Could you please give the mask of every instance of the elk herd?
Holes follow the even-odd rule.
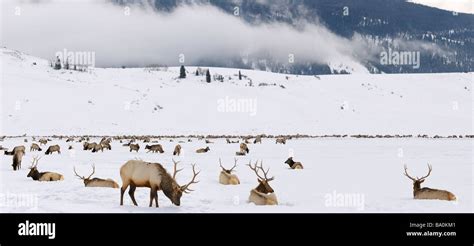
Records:
[[[139,160],[128,160],[120,168],[119,172],[122,183],[121,188],[117,182],[109,178],[92,178],[97,168],[92,164],[92,171],[87,177],[79,174],[74,166],[72,171],[76,177],[83,181],[85,187],[100,187],[120,189],[120,205],[123,205],[124,194],[127,189],[131,200],[134,205],[139,206],[134,196],[136,188],[144,187],[150,189],[149,206],[154,204],[158,208],[158,191],[162,191],[165,196],[176,206],[180,206],[182,194],[191,192],[191,185],[199,183],[196,179],[200,173],[196,168],[195,164],[191,165],[192,176],[190,181],[183,185],[179,184],[176,178],[178,173],[184,169],[178,169],[179,161],[173,160],[173,172],[169,172],[162,163]],[[265,169],[262,160],[253,162],[248,161],[249,173],[254,173],[257,179],[257,184],[255,188],[250,188],[248,201],[257,205],[279,205],[275,192],[269,183],[276,178],[269,176],[269,168]],[[453,201],[457,199],[453,193],[443,190],[421,187],[421,185],[431,173],[432,167],[428,164],[428,174],[420,178],[415,178],[408,174],[406,165],[404,175],[413,181],[413,199],[432,199]],[[145,143],[151,143],[144,146],[147,153],[165,154],[163,146],[156,141],[152,142],[150,137],[126,139],[122,138],[113,138],[121,143],[125,140],[129,142],[121,145],[127,148],[129,152],[140,152],[140,144],[136,141],[141,140]],[[232,167],[228,169],[231,165],[224,165],[219,157],[219,166],[221,170],[218,176],[218,183],[222,185],[242,185],[236,171],[238,160],[235,156]],[[89,151],[96,153],[112,149],[112,138],[102,138],[99,143],[90,142],[90,138],[82,137],[78,138],[68,137],[66,143],[81,142],[84,151]],[[36,181],[64,181],[64,175],[50,171],[40,172],[37,167],[41,157],[34,156],[27,176]],[[253,142],[248,138],[237,140],[226,139],[226,144],[239,144],[239,150],[235,152],[236,156],[244,156],[250,153],[249,144],[262,144],[262,136],[256,136]],[[14,171],[20,170],[22,161],[25,154],[25,146],[15,146],[11,151],[2,147],[4,154],[12,156],[12,166]],[[43,151],[42,145],[47,145],[52,139],[42,138],[30,145],[30,153]],[[286,161],[282,162],[289,169],[303,169],[303,163],[294,160],[292,155]],[[61,149],[58,143],[47,147],[44,155],[50,155],[54,153],[61,156]],[[173,151],[173,156],[180,156],[182,152],[182,145],[176,144]],[[210,151],[210,146],[194,150],[196,154],[204,154]],[[289,138],[279,137],[275,139],[275,144],[285,144]],[[205,139],[204,144],[215,144],[211,140]],[[74,149],[69,143],[69,150]],[[180,144],[186,141],[179,141]],[[189,138],[187,142],[192,142]]]

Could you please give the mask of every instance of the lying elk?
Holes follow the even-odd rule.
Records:
[[[241,143],[240,146],[240,152],[244,152],[249,153],[249,149],[246,143]]]
[[[270,169],[267,169],[266,173],[263,167],[263,161],[258,167],[257,161],[253,167],[249,161],[248,166],[254,171],[258,178],[259,185],[255,188],[250,191],[249,202],[252,202],[257,205],[278,205],[277,198],[272,188],[269,184],[270,181],[274,180],[274,177],[268,179],[267,175]],[[263,177],[259,175],[259,170],[262,170],[264,176]]]
[[[13,160],[12,166],[14,171],[21,169],[21,165],[22,159],[25,154],[23,151],[18,151],[14,152],[13,158],[12,162]]]
[[[286,144],[286,138],[277,138],[276,140],[276,144],[280,143],[281,144]]]
[[[85,187],[104,187],[115,188],[119,188],[119,186],[114,180],[110,179],[93,178],[91,179],[92,176],[95,172],[95,167],[93,164],[92,168],[93,167],[92,173],[87,177],[78,175],[74,166],[74,172],[77,177],[82,180],[83,180]]]
[[[205,153],[211,150],[210,149],[208,146],[205,148],[201,148],[197,150],[196,149],[196,153]]]
[[[9,151],[5,150],[4,153],[6,155],[13,155],[17,152],[23,152],[21,153],[25,154],[25,146],[17,146],[11,151]]]
[[[39,172],[37,169],[38,162],[40,158],[34,157],[32,163],[32,165],[28,174],[27,177],[31,177],[33,180],[38,181],[55,181],[64,180],[64,176],[58,173],[52,172]]]
[[[42,150],[38,144],[34,143],[33,142],[30,148],[30,152],[35,151],[42,151]]]
[[[210,144],[215,143],[207,139],[205,141],[206,144]]]
[[[74,142],[74,138],[73,137],[69,137],[66,141],[67,142]]]
[[[129,144],[130,151],[131,153],[133,149],[135,151],[138,152],[140,148],[139,144]]]
[[[237,165],[237,159],[234,159],[234,166],[230,169],[225,169],[222,165],[220,157],[219,159],[219,163],[222,170],[220,173],[219,178],[219,183],[225,185],[236,185],[240,184],[240,181],[236,174],[232,174],[232,173],[234,169]]]
[[[177,144],[179,145],[176,145],[174,149],[173,154],[174,155],[180,156],[181,150],[181,145]]]
[[[291,169],[303,169],[303,166],[301,162],[297,162],[293,161],[293,157],[289,157],[284,163],[288,164],[289,165]]]
[[[137,187],[146,187],[150,188],[150,201],[149,206],[151,207],[154,199],[155,201],[156,207],[159,207],[158,202],[158,191],[162,190],[166,197],[170,199],[173,204],[180,207],[180,200],[183,193],[188,193],[193,190],[189,189],[190,184],[198,183],[195,179],[200,172],[195,172],[195,165],[192,165],[193,175],[192,180],[185,185],[180,186],[176,180],[176,174],[183,169],[177,170],[177,165],[179,162],[174,161],[174,170],[173,175],[170,175],[162,165],[158,163],[151,163],[138,160],[129,160],[120,168],[120,174],[122,181],[120,205],[123,205],[123,194],[130,185],[129,194],[134,205],[138,206],[134,196],[134,193]]]
[[[59,145],[53,145],[51,146],[46,150],[45,154],[48,155],[53,153],[54,152],[58,152],[56,153],[61,154],[60,147]]]
[[[432,189],[427,187],[421,188],[421,183],[423,183],[427,177],[431,174],[432,168],[432,166],[428,164],[428,170],[429,168],[428,174],[420,178],[417,177],[416,179],[410,176],[407,171],[407,166],[405,165],[404,167],[405,171],[404,175],[406,176],[413,181],[413,191],[414,199],[431,199],[446,200],[451,201],[456,200],[456,196],[452,193],[448,191],[444,190]]]
[[[145,149],[148,150],[147,153],[151,151],[151,152],[155,153],[157,152],[164,153],[164,151],[161,144],[157,144],[153,145],[146,145]]]

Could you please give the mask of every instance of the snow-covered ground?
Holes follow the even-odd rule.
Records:
[[[84,152],[80,143],[74,143],[75,150],[68,151],[65,141],[52,141],[61,145],[64,153],[43,156],[38,165],[40,171],[57,171],[65,176],[65,181],[41,183],[26,177],[29,163],[33,156],[42,154],[27,151],[21,171],[13,172],[11,166],[11,156],[1,155],[0,175],[1,181],[0,192],[5,197],[0,212],[147,212],[153,213],[170,212],[341,212],[473,212],[473,193],[472,142],[465,139],[402,139],[307,139],[289,140],[287,145],[276,145],[273,139],[264,139],[262,144],[251,144],[249,156],[238,158],[237,174],[242,184],[235,186],[225,186],[218,183],[219,167],[219,157],[229,169],[233,164],[234,153],[238,150],[238,144],[227,144],[221,139],[210,145],[211,151],[204,154],[194,153],[196,149],[206,146],[203,140],[183,143],[183,156],[174,158],[186,169],[178,174],[178,182],[183,183],[188,181],[192,173],[190,164],[194,162],[201,172],[198,177],[199,183],[192,186],[194,192],[183,195],[180,208],[175,206],[159,191],[159,208],[148,208],[149,188],[138,188],[135,194],[140,207],[134,207],[126,192],[123,207],[119,206],[119,189],[101,188],[85,188],[81,180],[75,177],[73,167],[82,175],[89,175],[93,163],[96,167],[96,177],[111,178],[121,184],[119,169],[127,160],[138,158],[148,161],[162,163],[168,170],[172,170],[172,151],[176,143],[163,139],[164,154],[147,153],[142,150],[138,153],[131,153],[117,141],[113,143],[112,150],[101,153]],[[270,183],[279,200],[279,206],[257,206],[247,203],[249,191],[257,185],[256,175],[245,165],[250,161],[263,160],[263,165],[270,168],[270,175],[275,175],[275,180]],[[421,176],[427,173],[427,162],[433,166],[432,174],[423,184],[429,187],[449,190],[457,196],[458,202],[436,201],[421,201],[412,199],[412,182],[402,174],[405,162],[413,176]],[[303,162],[305,170],[292,170],[284,163],[290,151],[294,151],[295,160]],[[12,146],[23,144],[23,138],[5,140],[1,145]]]
[[[3,48],[0,54],[2,59],[1,106],[1,118],[0,132],[5,135],[95,134],[99,135],[144,134],[160,135],[169,134],[315,134],[428,134],[433,135],[472,134],[473,74],[415,74],[377,75],[301,76],[242,70],[242,74],[249,77],[238,80],[238,69],[210,68],[211,75],[220,74],[224,76],[224,82],[205,83],[205,76],[194,76],[195,67],[188,67],[187,79],[178,79],[179,68],[169,68],[165,71],[152,71],[142,68],[123,69],[97,68],[88,73],[65,70],[52,70],[47,61]],[[262,82],[272,86],[259,86]],[[253,86],[248,86],[251,79]]]
[[[178,79],[179,68],[158,69],[130,68],[95,68],[90,73],[51,69],[47,61],[3,48],[0,53],[2,62],[0,135],[79,135],[88,134],[107,135],[142,134],[146,135],[229,134],[384,134],[472,135],[472,73],[456,74],[343,75],[333,76],[301,76],[242,70],[243,80],[238,80],[238,69],[211,68],[211,73],[224,75],[224,82],[205,83],[205,76],[194,76],[195,67],[188,67],[187,79]],[[232,165],[239,144],[226,144],[224,139],[215,140],[209,153],[195,154],[195,150],[206,146],[203,139],[182,143],[184,154],[178,158],[186,169],[177,177],[181,183],[187,181],[191,174],[190,164],[195,162],[201,171],[194,192],[183,196],[180,207],[174,206],[160,191],[159,198],[161,209],[148,208],[149,189],[137,189],[136,196],[140,207],[133,207],[127,194],[124,207],[119,206],[119,189],[85,188],[81,180],[74,177],[73,166],[83,175],[88,174],[95,163],[97,177],[114,179],[120,184],[119,167],[128,160],[138,158],[152,162],[160,162],[170,170],[173,148],[177,141],[161,140],[166,152],[162,154],[144,153],[144,143],[139,153],[131,153],[117,141],[112,143],[112,151],[94,153],[83,151],[80,143],[73,143],[74,150],[69,151],[64,140],[55,139],[47,145],[59,143],[64,153],[41,157],[39,171],[55,171],[64,174],[65,180],[60,182],[40,183],[27,178],[28,165],[34,155],[44,155],[27,151],[21,171],[13,172],[11,166],[11,156],[0,155],[0,212],[473,212],[473,139],[391,139],[313,138],[288,140],[287,145],[276,145],[273,139],[264,139],[262,144],[250,145],[250,155],[239,158],[237,172],[242,183],[237,186],[218,185],[219,157],[228,166]],[[261,159],[276,179],[271,182],[280,204],[274,207],[259,207],[246,203],[250,190],[257,185],[256,177],[245,164]],[[402,175],[405,162],[413,176],[426,174],[428,162],[433,165],[433,173],[424,184],[429,187],[450,190],[459,198],[457,202],[433,201],[416,201],[412,199],[412,182]],[[24,144],[29,149],[31,136],[0,140],[0,145],[9,148]],[[292,171],[283,163],[291,153],[306,166],[304,170]],[[232,103],[241,104],[235,108]]]

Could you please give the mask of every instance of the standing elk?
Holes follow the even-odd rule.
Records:
[[[153,145],[146,145],[145,149],[148,150],[147,153],[151,151],[151,152],[156,153],[156,152],[163,153],[164,153],[164,151],[161,144],[155,144]]]
[[[58,173],[52,172],[39,172],[37,169],[38,162],[40,158],[36,157],[34,157],[32,163],[32,165],[28,174],[27,177],[31,177],[33,180],[38,181],[57,181],[64,180],[64,176]]]
[[[448,191],[445,190],[433,189],[426,187],[421,188],[421,183],[423,183],[427,177],[431,174],[432,168],[432,166],[428,164],[428,174],[420,178],[414,178],[409,175],[407,171],[407,167],[405,164],[404,168],[405,172],[404,175],[413,181],[413,191],[414,199],[434,199],[452,201],[456,200],[456,196],[452,193]]]
[[[197,150],[196,149],[196,153],[205,153],[211,150],[210,149],[208,146],[205,148],[201,148]]]
[[[262,141],[262,137],[260,136],[256,136],[256,137],[253,143],[256,144],[256,143],[260,143],[261,145]]]
[[[249,201],[257,205],[278,205],[277,198],[272,188],[269,184],[270,181],[274,180],[274,177],[268,179],[267,175],[270,169],[267,169],[266,173],[263,167],[263,162],[261,162],[260,166],[257,165],[257,161],[253,167],[249,161],[248,167],[254,171],[257,176],[259,185],[255,188],[250,191]],[[263,177],[259,175],[259,170],[262,170],[264,176]]]
[[[92,173],[86,178],[85,176],[80,176],[76,171],[74,166],[74,171],[75,175],[80,179],[83,180],[85,187],[102,187],[115,188],[119,188],[119,186],[114,180],[110,179],[93,178],[91,179],[92,176],[95,172],[95,167],[93,164],[92,168],[93,167]]]
[[[234,169],[237,165],[237,160],[235,157],[234,161],[234,165],[231,169],[227,169],[222,166],[221,160],[219,157],[219,163],[222,170],[220,173],[219,178],[219,183],[225,185],[236,185],[240,184],[240,181],[236,174],[232,174],[232,173]]]
[[[176,145],[174,149],[173,154],[174,155],[180,156],[181,152],[181,145],[179,144],[177,145]]]
[[[32,143],[30,148],[30,152],[35,151],[42,151],[42,150],[38,144],[34,143]]]
[[[284,163],[288,164],[289,165],[291,169],[303,169],[303,166],[301,162],[297,162],[293,161],[293,157],[289,157]]]
[[[137,187],[146,187],[150,188],[150,199],[149,206],[151,207],[154,199],[155,201],[156,207],[159,207],[158,202],[158,191],[162,190],[166,197],[168,197],[175,206],[180,206],[180,200],[183,193],[188,193],[192,191],[189,187],[192,184],[200,182],[195,180],[196,176],[201,172],[195,172],[195,165],[192,165],[193,175],[192,180],[185,185],[180,186],[176,180],[176,174],[183,169],[177,169],[177,165],[179,162],[174,161],[174,170],[173,175],[170,175],[162,165],[158,163],[151,163],[138,160],[129,160],[120,168],[120,174],[122,181],[120,205],[123,205],[123,194],[130,185],[129,194],[134,205],[138,206],[134,196],[134,193]]]
[[[14,147],[12,151],[9,151],[5,150],[4,153],[6,155],[13,155],[17,152],[23,152],[21,153],[25,154],[25,146],[21,145],[23,146],[18,146]]]
[[[41,145],[46,145],[48,141],[47,139],[43,138],[42,138],[38,141],[40,144]]]
[[[139,144],[129,144],[130,151],[131,153],[134,149],[134,151],[138,152],[140,148]]]
[[[16,151],[13,156],[13,160],[12,166],[14,171],[21,169],[21,165],[22,159],[25,154],[23,151]]]
[[[276,144],[280,143],[281,144],[286,144],[286,138],[277,138],[276,140]]]
[[[54,152],[58,152],[56,153],[61,154],[60,147],[59,145],[53,145],[51,146],[46,150],[45,154],[48,155],[53,153]]]

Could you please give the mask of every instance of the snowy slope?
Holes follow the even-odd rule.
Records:
[[[472,134],[472,74],[425,74],[371,75],[365,74],[316,76],[302,76],[279,74],[257,71],[241,71],[248,78],[238,81],[238,69],[210,68],[212,74],[224,75],[224,83],[214,81],[207,85],[204,76],[194,76],[195,67],[187,67],[188,74],[186,79],[178,79],[179,68],[158,69],[132,68],[128,69],[114,68],[96,68],[89,72],[50,69],[47,61],[3,48],[1,52],[2,69],[1,94],[1,135],[104,134],[278,134],[428,134],[433,135]],[[231,102],[249,102],[254,107],[232,108]],[[222,107],[222,102],[227,102],[228,107]],[[262,82],[271,86],[259,86]]]

